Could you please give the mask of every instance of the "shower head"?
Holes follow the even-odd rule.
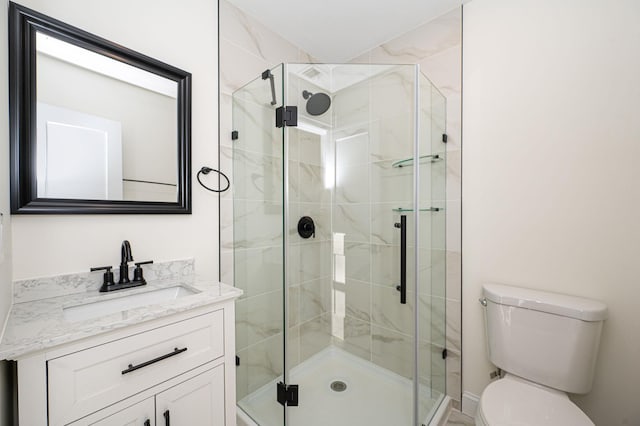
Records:
[[[307,100],[306,109],[309,114],[313,116],[323,115],[329,108],[331,104],[331,98],[327,94],[323,93],[316,93],[314,94],[305,90],[302,93],[303,98]]]

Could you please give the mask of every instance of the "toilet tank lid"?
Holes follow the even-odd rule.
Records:
[[[603,302],[585,298],[530,289],[494,283],[485,283],[483,287],[484,296],[489,300],[495,303],[535,310],[578,319],[585,321],[600,321],[607,318],[607,307]]]

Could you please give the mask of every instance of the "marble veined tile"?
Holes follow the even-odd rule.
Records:
[[[343,204],[350,203],[365,203],[369,202],[370,196],[370,185],[369,164],[350,165],[348,166],[338,164],[336,168],[335,202]]]
[[[275,202],[252,201],[246,200],[235,200],[233,207],[233,222],[234,244],[235,248],[253,248],[277,245],[282,244],[283,234],[283,207],[281,203]]]
[[[234,148],[258,153],[275,157],[283,157],[283,140],[282,131],[273,125],[274,117],[274,109],[269,103],[271,96],[269,93],[264,93],[266,88],[261,86],[261,92],[257,94],[243,91],[241,95],[237,93],[234,96],[233,109],[233,128],[238,131],[238,139],[234,141]]]
[[[331,109],[334,126],[340,128],[340,127],[351,126],[368,121],[370,108],[369,89],[369,85],[361,83],[347,88],[340,91],[334,95]]]
[[[229,285],[234,286],[234,253],[232,250],[228,250],[222,249],[220,253],[220,281],[224,283]]]
[[[232,200],[234,198],[235,190],[235,180],[233,174],[233,148],[222,145],[220,146],[219,165],[218,169],[228,177],[230,181],[230,185],[228,190],[219,194],[220,199]],[[214,187],[217,186],[217,178],[215,177],[210,181],[214,183]],[[219,178],[222,185],[225,183],[224,178]]]
[[[288,279],[288,285],[292,286],[305,282],[325,278],[329,278],[331,274],[331,249],[329,241],[321,241],[317,240],[298,244],[290,244],[288,248],[287,261],[289,274]]]
[[[283,329],[282,313],[283,309],[283,299],[282,290],[265,294],[245,299],[238,300],[236,304],[236,335],[238,348],[244,348],[281,333]]]
[[[220,0],[220,17],[219,15],[221,37],[232,41],[236,44],[254,55],[259,57],[271,65],[283,62],[297,62],[299,54],[299,48],[270,30],[255,19],[240,10],[225,0]]]
[[[400,304],[400,293],[393,287],[385,287],[373,285],[372,288],[372,311],[371,315],[373,324],[387,329],[406,334],[412,334],[413,328],[414,306],[415,306],[413,293],[407,293],[407,304]]]
[[[377,326],[372,325],[372,361],[377,364],[394,372],[408,378],[412,378],[414,373],[413,368],[414,363],[413,358],[413,348],[414,342],[413,337]],[[431,367],[429,364],[431,357],[421,357],[419,360],[419,373],[425,373],[428,377]],[[419,349],[420,353],[429,350],[430,345],[421,342]]]
[[[259,200],[278,201],[282,200],[282,179],[283,173],[282,158],[270,156],[237,149],[233,151],[233,189],[235,198],[253,200]]]
[[[415,67],[410,65],[400,65],[393,68],[389,71],[372,79],[370,83],[370,101],[371,117],[374,119],[382,117],[405,115],[411,116],[414,110],[414,100],[416,87],[415,82]]]
[[[300,285],[300,318],[302,322],[308,321],[329,311],[330,303],[330,280],[327,278],[307,282]]]
[[[447,250],[446,253],[446,297],[450,299],[461,300],[461,290],[462,286],[461,281],[461,253],[453,251]]]
[[[297,191],[300,202],[305,202],[326,203],[330,201],[330,184],[327,180],[324,167],[302,162],[298,162],[299,172],[298,181],[300,186]]]
[[[371,164],[371,202],[394,202],[398,203],[398,207],[407,208],[411,208],[413,199],[413,172],[411,167],[393,167],[393,161],[379,161]]]
[[[345,292],[346,309],[345,312],[346,316],[356,319],[368,322],[371,320],[371,289],[372,287],[370,283],[347,279],[346,285],[334,284],[334,292],[341,291]]]
[[[240,350],[236,350],[236,354],[240,359],[240,365],[237,366],[236,371],[236,398],[238,402],[245,397],[248,393],[248,355],[249,353],[247,348]]]
[[[461,7],[454,10],[386,43],[372,50],[369,58],[372,63],[416,63],[423,59],[461,43]]]
[[[446,347],[459,353],[461,353],[461,311],[462,309],[460,301],[446,299]]]
[[[420,60],[421,70],[438,89],[442,93],[447,97],[453,94],[460,94],[462,81],[461,70],[462,52],[461,45],[457,45],[440,52],[421,61]]]
[[[242,298],[247,298],[275,291],[283,288],[283,270],[282,245],[243,249],[236,249],[234,255],[234,267],[235,286],[245,291]]]
[[[370,124],[370,149],[371,161],[376,161],[389,160],[394,161],[406,159],[412,157],[414,153],[413,147],[414,135],[413,118],[408,114],[400,115],[396,114],[392,116],[385,116],[374,118]]]
[[[345,268],[345,274],[347,279],[352,279],[367,283],[370,279],[370,271],[371,251],[369,243],[352,243],[348,242],[344,244]]]
[[[333,209],[333,232],[344,233],[344,238],[345,242],[370,242],[370,209],[368,204],[336,204]]]
[[[370,362],[371,354],[371,325],[368,321],[364,321],[348,316],[345,317],[334,315],[332,317],[332,343],[336,346],[345,350],[350,353]]]
[[[329,314],[324,314],[315,318],[300,325],[300,363],[329,346],[331,342],[331,322]]]
[[[220,146],[233,147],[233,141],[231,138],[231,133],[233,129],[232,110],[232,95],[229,93],[220,92],[219,98],[220,104],[220,127],[219,131],[220,139]]]
[[[220,91],[224,93],[230,94],[255,79],[260,77],[261,73],[270,67],[268,61],[242,48],[227,39],[220,38]],[[227,67],[223,65],[227,63],[235,65],[232,67]]]
[[[447,394],[455,401],[461,401],[462,396],[461,381],[461,354],[454,351],[449,351],[446,361],[446,382]]]
[[[338,168],[344,168],[356,165],[365,164],[369,162],[369,135],[368,126],[358,126],[334,131],[334,137],[336,141],[336,163]]]
[[[246,349],[247,356],[246,356],[248,383],[248,392],[251,393],[279,376],[283,373],[283,335],[281,333],[268,339],[262,341]],[[241,358],[241,365],[243,361]]]

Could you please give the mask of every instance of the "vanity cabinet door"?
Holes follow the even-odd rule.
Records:
[[[187,425],[210,426],[225,426],[224,364],[208,371],[164,391],[156,395],[156,426],[182,426]]]
[[[81,420],[73,423],[69,426],[155,426],[155,409],[154,396],[150,398],[96,421],[90,420]]]

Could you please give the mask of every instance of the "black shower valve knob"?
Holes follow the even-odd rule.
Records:
[[[313,236],[315,239],[315,226],[314,222],[312,218],[308,216],[304,216],[300,218],[297,228],[299,235],[303,238],[307,239]]]

